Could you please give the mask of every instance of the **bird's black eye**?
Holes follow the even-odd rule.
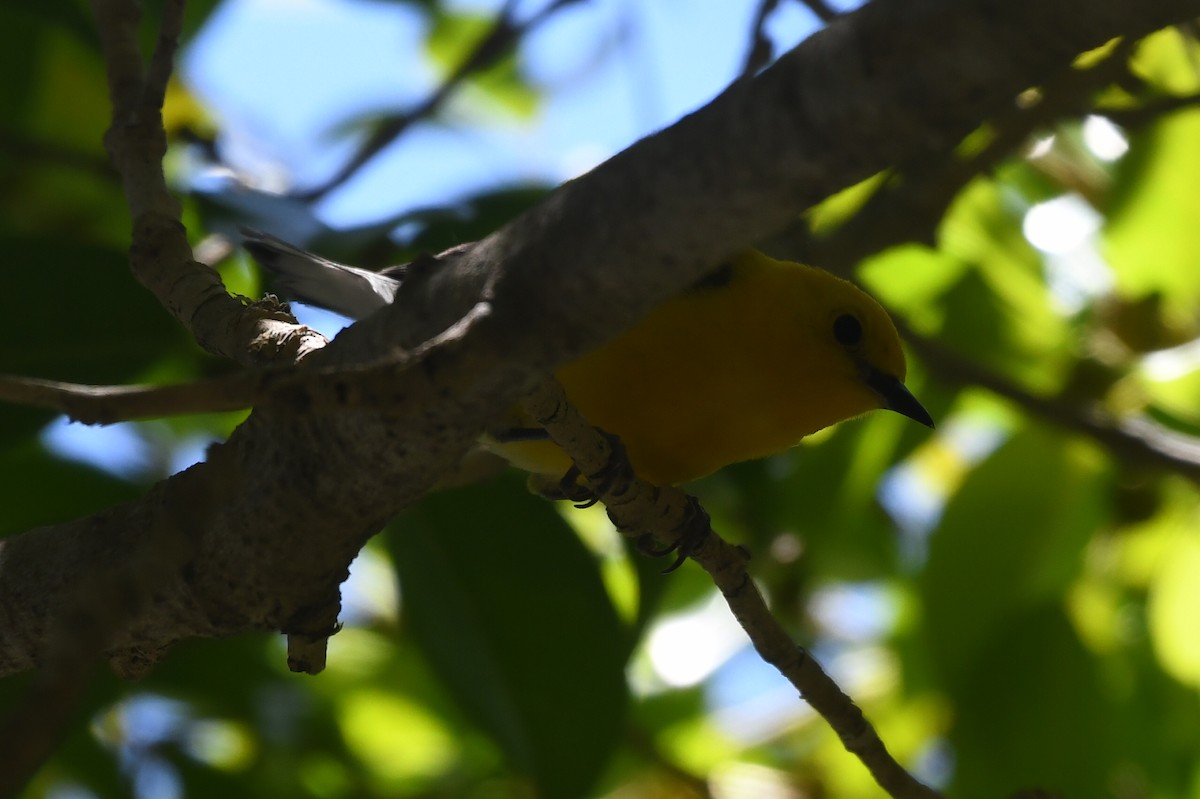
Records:
[[[861,321],[855,316],[851,314],[841,314],[835,320],[833,326],[834,336],[838,343],[846,347],[855,347],[862,341],[863,330]]]

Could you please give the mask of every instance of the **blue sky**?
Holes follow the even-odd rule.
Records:
[[[749,45],[756,0],[585,0],[560,11],[520,45],[518,56],[521,73],[543,92],[543,104],[530,120],[492,115],[483,126],[467,95],[456,98],[439,120],[417,126],[318,209],[323,218],[335,226],[349,225],[463,197],[480,188],[527,180],[557,183],[579,174],[652,131],[668,125],[711,99],[737,74]],[[438,86],[439,76],[424,52],[425,19],[412,5],[366,0],[227,0],[186,52],[181,71],[186,83],[219,115],[226,155],[238,168],[281,185],[312,185],[331,173],[353,148],[346,123],[372,111],[397,110],[417,102]],[[771,37],[786,49],[815,30],[816,20],[801,3],[782,2],[770,21]],[[501,4],[495,0],[462,1],[454,8],[491,16]],[[517,5],[523,18],[547,3],[541,0]]]

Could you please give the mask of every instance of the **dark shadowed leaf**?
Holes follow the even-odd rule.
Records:
[[[540,796],[565,798],[584,794],[608,759],[623,727],[627,699],[623,670],[629,644],[601,582],[596,563],[549,503],[531,496],[514,479],[434,496],[393,526],[389,544],[400,575],[405,620],[452,693],[476,722],[493,736],[515,764],[540,786]]]

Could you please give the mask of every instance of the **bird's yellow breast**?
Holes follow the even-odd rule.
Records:
[[[864,323],[863,354],[902,379],[905,367],[894,327],[877,303],[851,284],[814,268],[774,260],[752,250],[734,259],[727,283],[693,290],[660,306],[627,332],[561,368],[555,374],[570,399],[590,423],[619,436],[638,475],[658,484],[675,484],[706,475],[726,465],[783,451],[809,433],[880,406],[879,398],[863,385],[855,361],[834,338],[832,324],[839,314],[854,313]],[[527,441],[490,446],[519,467],[538,474],[561,475],[571,466],[564,453],[551,443]]]

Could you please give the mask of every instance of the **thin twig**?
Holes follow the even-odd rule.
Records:
[[[98,386],[0,374],[0,401],[58,412],[84,424],[110,424],[118,422],[202,413],[235,411],[250,407],[263,392],[272,375],[283,374],[278,370],[249,371],[185,384],[159,386]]]
[[[1031,393],[1014,382],[974,360],[958,354],[931,338],[918,334],[903,318],[893,314],[896,324],[906,341],[937,378],[961,385],[977,386],[1011,401],[1033,416],[1041,418],[1060,428],[1085,435],[1096,441],[1124,463],[1136,463],[1173,472],[1200,484],[1200,440],[1164,429],[1144,419],[1118,420],[1095,408],[1086,408],[1060,399],[1041,397]]]
[[[778,5],[779,0],[760,0],[752,26],[752,34],[751,43],[741,73],[744,78],[752,76],[769,63],[772,56],[772,44],[765,30],[766,20]]]
[[[207,350],[240,363],[256,365],[281,361],[297,361],[322,344],[305,328],[259,304],[246,305],[229,295],[216,271],[194,260],[180,217],[180,206],[166,186],[161,163],[167,146],[160,107],[178,45],[184,10],[184,0],[170,0],[164,8],[162,29],[148,67],[144,67],[138,36],[140,15],[133,0],[91,0],[105,60],[113,119],[104,141],[120,181],[134,223],[129,267],[135,278],[155,295],[159,302],[189,330],[198,344]]]
[[[307,369],[285,365],[261,368],[189,383],[160,386],[98,386],[0,374],[0,401],[59,412],[85,424],[100,424],[201,413],[237,411],[259,404],[320,414],[366,406],[383,407],[404,370],[422,362],[441,349],[461,340],[491,313],[488,302],[479,302],[446,330],[410,350],[397,349],[385,357],[367,364],[332,368]]]
[[[779,671],[836,732],[846,749],[856,755],[880,785],[893,799],[938,799],[940,794],[920,782],[897,763],[862,712],[804,648],[795,643],[769,609],[745,567],[745,551],[726,542],[712,530],[708,517],[695,499],[674,487],[653,486],[637,477],[615,451],[613,440],[589,425],[570,404],[558,383],[545,381],[525,399],[525,410],[544,426],[556,444],[569,454],[621,533],[642,540],[648,533],[669,548],[676,548],[698,563],[710,576],[761,657]]]
[[[839,13],[832,8],[825,0],[800,0],[804,5],[809,8],[812,13],[826,25],[838,17]]]
[[[163,10],[161,25],[158,38],[146,72],[145,80],[141,95],[141,107],[143,112],[159,116],[173,69],[175,55],[178,49],[184,21],[185,0],[166,0]]]

